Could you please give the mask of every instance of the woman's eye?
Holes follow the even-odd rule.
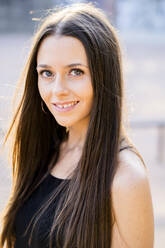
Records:
[[[72,69],[70,72],[71,75],[74,76],[80,76],[85,73],[80,69]]]
[[[39,74],[46,78],[50,78],[54,75],[49,71],[47,70],[44,70],[39,73]]]

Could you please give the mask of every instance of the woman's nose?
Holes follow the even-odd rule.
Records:
[[[68,90],[66,86],[65,81],[61,75],[59,74],[57,74],[52,85],[52,89],[53,95],[54,93],[57,97],[58,96],[62,94],[67,94],[68,92]]]

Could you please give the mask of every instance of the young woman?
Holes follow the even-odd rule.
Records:
[[[89,4],[79,4],[60,9],[46,18],[35,35],[33,45],[24,71],[21,79],[24,84],[24,92],[7,137],[14,131],[14,136],[12,157],[13,169],[13,190],[3,218],[3,223],[1,235],[1,247],[14,248],[24,247],[37,248],[47,247],[72,248],[153,248],[153,213],[152,202],[146,169],[142,159],[136,150],[129,142],[125,134],[123,126],[123,85],[120,50],[114,29],[102,11]]]

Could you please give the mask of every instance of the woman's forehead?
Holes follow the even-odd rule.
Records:
[[[67,65],[76,63],[78,64],[82,64],[88,67],[88,63],[86,54],[85,49],[81,41],[76,38],[69,36],[53,36],[53,35],[44,39],[41,44],[38,51],[37,58],[37,63],[40,64],[50,64],[58,64]]]

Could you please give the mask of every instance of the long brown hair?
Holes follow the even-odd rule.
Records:
[[[72,174],[71,180],[64,180],[57,189],[51,195],[49,199],[46,203],[37,213],[34,217],[35,221],[32,227],[31,238],[32,239],[35,226],[40,224],[41,217],[57,196],[62,192],[60,201],[54,214],[54,218],[51,232],[48,234],[51,248],[55,227],[57,232],[56,241],[59,247],[68,248],[72,247],[83,248],[109,248],[111,244],[111,235],[113,220],[111,192],[112,184],[118,165],[118,154],[123,136],[122,129],[123,95],[123,83],[121,67],[121,58],[119,46],[115,33],[115,31],[102,11],[91,4],[78,4],[58,9],[45,19],[35,36],[32,48],[23,74],[22,81],[25,85],[23,95],[7,135],[7,139],[14,127],[15,129],[12,154],[13,174],[13,189],[3,219],[3,226],[1,236],[1,248],[6,242],[7,248],[14,248],[15,234],[14,224],[18,210],[43,180],[57,160],[59,155],[60,143],[68,138],[65,127],[60,126],[56,121],[47,108],[47,115],[41,110],[41,98],[38,89],[37,82],[38,78],[36,68],[36,59],[38,50],[42,41],[47,37],[53,35],[62,35],[75,37],[81,41],[85,49],[87,55],[92,81],[94,94],[94,98],[89,125],[81,158],[76,168]],[[53,153],[53,162],[49,163]]]

